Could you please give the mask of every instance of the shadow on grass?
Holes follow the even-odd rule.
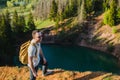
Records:
[[[74,79],[75,80],[89,80],[103,75],[107,73],[100,73],[92,72],[91,74],[85,75],[85,76]]]
[[[59,71],[54,71],[53,74],[62,73],[65,71],[61,70]]]
[[[60,73],[63,73],[65,71],[62,70],[58,70],[60,71],[54,71],[50,74],[46,76],[58,74]]]

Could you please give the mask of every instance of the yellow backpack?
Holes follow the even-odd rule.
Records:
[[[28,48],[31,43],[30,39],[29,41],[28,41],[24,43],[20,46],[19,59],[22,64],[28,64]],[[35,54],[37,54],[37,51],[36,52]],[[34,46],[36,47],[35,44]],[[37,48],[35,49],[37,50]]]

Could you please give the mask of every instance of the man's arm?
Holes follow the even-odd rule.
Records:
[[[42,50],[41,48],[40,52],[40,56],[43,58],[44,64],[47,62]]]
[[[29,56],[28,57],[28,63],[32,72],[35,78],[37,75],[37,71],[36,73],[35,69],[33,65],[33,62],[32,61],[33,57]]]

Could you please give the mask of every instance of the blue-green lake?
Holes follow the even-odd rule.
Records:
[[[44,54],[46,57],[46,58],[49,63],[49,68],[53,69],[54,68],[61,68],[67,70],[84,71],[97,71],[114,72],[119,72],[118,62],[116,58],[111,55],[95,50],[84,47],[76,46],[68,46],[52,45],[42,45],[42,47]]]

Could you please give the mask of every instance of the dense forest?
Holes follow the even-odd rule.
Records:
[[[0,19],[0,25],[1,23],[0,28],[0,49],[1,47],[0,53],[1,55],[5,55],[6,54],[12,56],[10,55],[15,55],[16,51],[17,45],[20,44],[20,37],[24,37],[25,34],[30,31],[34,30],[35,28],[34,20],[31,12],[30,12],[26,15],[21,14],[17,11],[19,10],[14,9],[13,12],[9,12],[11,11],[10,8],[12,8],[8,5],[11,5],[7,3],[11,2],[14,6],[12,7],[17,7],[15,6],[19,7],[21,5],[16,5],[15,2],[15,0],[8,1],[7,0],[4,4],[3,2],[6,0],[2,0],[4,1],[1,1],[1,5],[5,5],[3,6],[5,7],[1,8]],[[3,11],[4,8],[8,8],[6,9]],[[16,1],[19,1],[17,0]]]
[[[0,7],[1,12],[0,15],[0,54],[14,54],[15,49],[15,45],[16,45],[20,42],[16,41],[19,39],[28,32],[33,30],[37,28],[36,24],[41,23],[38,21],[44,21],[48,19],[50,19],[51,22],[55,22],[53,29],[56,43],[57,42],[65,42],[75,43],[81,40],[82,38],[79,39],[80,34],[83,33],[87,35],[88,35],[90,31],[88,28],[93,22],[94,25],[94,18],[99,16],[102,15],[102,20],[99,26],[107,25],[112,28],[113,35],[114,34],[118,32],[117,27],[120,23],[120,1],[118,0],[0,0],[0,5],[4,7]],[[110,49],[113,49],[113,44],[111,48],[111,43],[110,45]],[[98,40],[93,40],[93,42],[96,41]],[[93,37],[96,38],[96,37],[97,36]]]
[[[100,13],[104,13],[105,12],[104,20],[104,24],[107,24],[111,26],[117,25],[119,22],[120,5],[120,1],[118,0],[48,0],[50,1],[46,0],[40,0],[40,1],[35,10],[35,14],[37,17],[38,18],[45,19],[43,18],[48,18],[48,17],[52,19],[53,20],[57,21],[57,19],[61,21],[68,18],[73,17],[77,17],[79,21],[77,22],[85,21],[83,20],[88,18],[90,14],[97,15]]]
[[[115,26],[119,25],[120,21],[120,1],[118,0],[48,0],[40,0],[38,4],[35,8],[35,12],[33,13],[36,20],[37,19],[41,19],[43,20],[49,18],[51,20],[56,22],[55,24],[56,34],[57,34],[59,38],[56,40],[63,42],[72,42],[74,43],[78,37],[80,33],[88,32],[89,33],[87,30],[87,27],[84,26],[91,26],[89,25],[95,22],[94,18],[103,14],[102,22],[100,24],[101,26],[106,25],[107,25],[112,28],[112,32],[115,33],[117,33],[117,30]]]

